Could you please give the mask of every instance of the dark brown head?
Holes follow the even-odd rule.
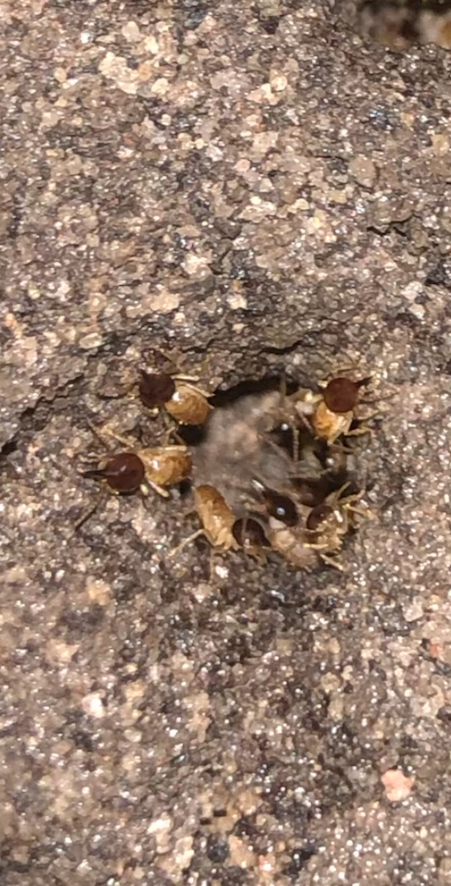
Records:
[[[164,406],[174,395],[176,388],[175,382],[169,374],[163,373],[148,373],[142,370],[140,372],[139,392],[140,398],[144,406],[148,408],[154,408]]]
[[[288,526],[295,526],[299,520],[298,512],[295,504],[289,496],[283,495],[267,488],[263,494],[268,514]]]
[[[323,503],[323,504],[318,505],[311,510],[306,522],[306,528],[311,531],[320,531],[323,523],[333,515],[333,508],[329,505]]]
[[[332,379],[327,385],[322,396],[328,409],[332,412],[340,414],[345,414],[354,410],[359,399],[359,391],[362,384],[344,376]]]
[[[259,520],[249,516],[245,516],[236,520],[232,528],[232,533],[235,540],[242,548],[250,547],[261,548],[268,546],[268,542],[262,525]]]
[[[137,492],[145,479],[145,470],[144,465],[141,459],[136,453],[125,452],[112,456],[107,460],[102,468],[88,470],[83,473],[83,476],[99,480],[105,480],[112,491],[122,494],[131,494]]]

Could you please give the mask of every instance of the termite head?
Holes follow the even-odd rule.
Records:
[[[137,454],[130,452],[122,452],[104,459],[97,468],[84,471],[82,476],[105,482],[106,486],[113,492],[119,494],[133,494],[140,490],[145,482],[145,467],[142,460]]]
[[[306,521],[306,527],[309,531],[316,532],[320,532],[324,525],[324,523],[334,519],[334,508],[326,503],[322,503],[312,508]]]
[[[295,502],[287,495],[276,491],[267,487],[258,480],[254,479],[253,484],[254,488],[259,494],[263,500],[266,514],[287,526],[294,527],[299,521],[299,514]]]
[[[360,398],[360,389],[372,380],[367,378],[355,381],[345,376],[337,376],[328,382],[323,392],[323,399],[327,407],[331,412],[339,414],[345,414],[354,411]]]
[[[148,373],[140,369],[139,394],[143,405],[150,409],[158,408],[163,406],[171,400],[175,393],[176,389],[176,384],[172,376],[166,373]]]

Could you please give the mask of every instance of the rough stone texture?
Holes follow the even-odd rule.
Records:
[[[451,443],[450,56],[432,45],[397,55],[360,39],[325,0],[182,0],[103,2],[51,0],[1,0],[2,256],[0,405],[2,443],[1,546],[2,577],[0,782],[2,886],[109,886],[132,884],[207,886],[338,886],[443,886],[450,882],[451,569],[449,471]],[[121,379],[156,348],[177,351],[186,368],[202,373],[212,389],[283,372],[304,383],[316,381],[336,355],[360,356],[390,394],[386,415],[363,457],[371,505],[378,515],[345,550],[350,570],[345,576],[324,568],[306,576],[274,561],[264,569],[234,554],[210,561],[207,549],[191,547],[172,560],[167,552],[190,531],[189,502],[110,498],[77,535],[73,524],[95,493],[78,474],[82,457],[99,448],[88,425],[110,421],[119,432],[152,437],[156,430],[131,398],[110,399]]]

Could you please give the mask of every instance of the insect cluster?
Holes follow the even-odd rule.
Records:
[[[355,370],[347,368],[318,384],[317,390],[299,389],[289,394],[282,388],[238,397],[221,406],[215,405],[215,396],[199,386],[195,377],[169,372],[141,371],[133,386],[147,414],[159,415],[167,428],[164,445],[139,448],[125,438],[109,433],[119,448],[82,472],[85,477],[100,482],[106,492],[121,495],[139,493],[147,496],[152,492],[168,498],[171,488],[189,482],[199,527],[170,553],[176,555],[197,536],[204,536],[215,550],[224,552],[241,550],[263,563],[274,552],[296,567],[308,569],[320,560],[341,569],[340,553],[345,541],[371,513],[362,501],[363,491],[356,488],[351,479],[356,450],[352,442],[354,437],[371,434],[370,420],[377,414],[371,407],[371,377],[355,377]],[[196,444],[187,443],[194,428],[197,432]]]
[[[388,46],[392,51],[399,52],[405,51],[416,44],[426,44],[431,43],[448,50],[451,48],[451,15],[448,2],[440,0],[396,0],[364,0],[360,3],[358,16],[361,34]]]

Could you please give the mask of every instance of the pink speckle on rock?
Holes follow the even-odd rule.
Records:
[[[400,802],[406,799],[410,796],[415,780],[415,776],[409,777],[404,775],[401,770],[396,769],[392,769],[386,771],[382,776],[381,781],[382,781],[387,799],[391,802]]]

